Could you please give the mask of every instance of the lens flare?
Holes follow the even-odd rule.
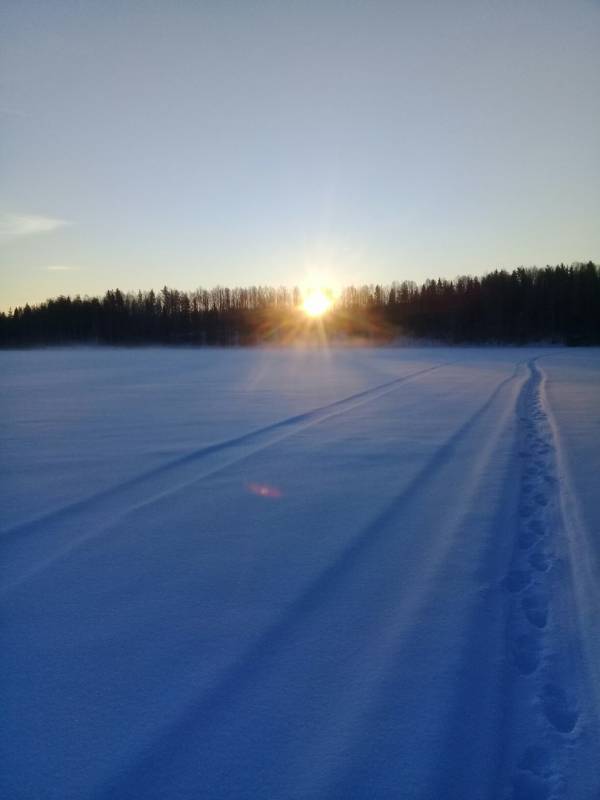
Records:
[[[314,318],[319,317],[326,313],[332,307],[332,300],[324,291],[320,289],[310,290],[303,300],[302,308],[307,315]]]
[[[267,484],[257,483],[252,482],[247,484],[246,485],[247,490],[251,493],[261,497],[272,498],[280,498],[282,494],[281,490],[275,486]]]

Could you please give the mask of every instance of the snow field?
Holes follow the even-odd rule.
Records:
[[[2,487],[3,708],[1,796],[15,798],[485,798],[595,800],[599,794],[598,505],[593,476],[600,466],[600,353],[594,350],[459,348],[391,349],[350,351],[58,350],[0,354],[4,365]]]

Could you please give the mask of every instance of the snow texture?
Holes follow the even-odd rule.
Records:
[[[12,800],[260,798],[401,798],[405,800],[597,800],[600,796],[600,501],[600,354],[599,350],[435,348],[328,350],[73,349],[1,353],[1,590],[2,594],[0,796]]]

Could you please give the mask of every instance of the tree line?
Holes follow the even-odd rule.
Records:
[[[299,339],[364,339],[376,343],[402,336],[433,339],[453,343],[522,343],[542,341],[572,344],[600,344],[600,267],[592,262],[512,270],[496,270],[481,277],[427,280],[421,285],[409,281],[345,288],[337,297],[331,310],[322,319],[310,321],[303,312],[301,290],[267,287],[197,289],[191,293],[165,287],[159,292],[150,291],[131,293],[111,289],[102,297],[59,296],[36,305],[26,305],[0,314],[0,345],[7,347],[70,343],[244,345],[268,342],[287,343]]]

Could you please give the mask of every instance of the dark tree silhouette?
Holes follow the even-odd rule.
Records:
[[[198,289],[188,293],[165,287],[159,292],[122,293],[119,289],[107,291],[103,298],[58,297],[34,306],[26,305],[0,315],[0,346],[7,347],[73,343],[146,344],[248,345],[263,342],[285,343],[298,338],[366,338],[376,343],[399,336],[423,337],[455,343],[523,343],[536,341],[561,342],[573,345],[600,343],[600,268],[592,262],[567,266],[494,271],[480,278],[464,276],[452,281],[442,279],[425,281],[420,287],[410,281],[384,286],[379,284],[344,288],[332,309],[320,322],[308,322],[300,309],[301,295],[299,289],[264,287]]]

